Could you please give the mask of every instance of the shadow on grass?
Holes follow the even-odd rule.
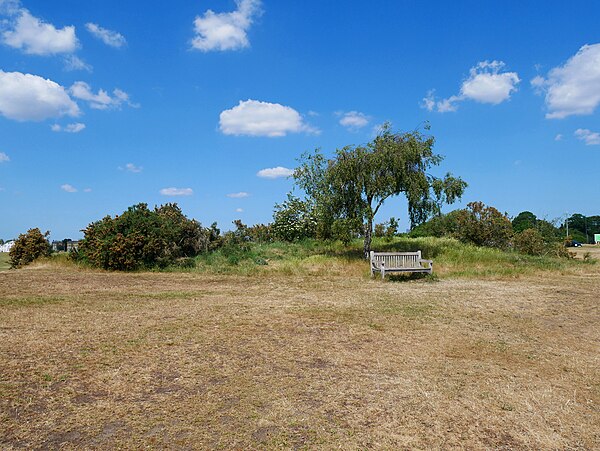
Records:
[[[402,274],[386,274],[386,278],[389,282],[396,283],[404,283],[408,282],[421,280],[427,282],[434,282],[438,280],[438,276],[434,274],[420,273],[406,273]]]

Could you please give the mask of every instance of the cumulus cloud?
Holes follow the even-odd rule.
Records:
[[[172,187],[168,188],[164,188],[160,190],[160,194],[166,196],[189,196],[193,195],[193,190],[190,188],[179,188]]]
[[[561,119],[573,115],[591,115],[600,103],[600,43],[591,45],[585,45],[563,65],[551,69],[546,78],[538,76],[531,80],[531,85],[537,92],[545,94],[545,101],[548,111],[545,118],[554,119]]]
[[[562,141],[563,137],[563,135],[562,134],[558,134],[556,135],[554,140],[557,141]]]
[[[131,163],[127,163],[126,165],[122,167],[120,166],[117,168],[120,170],[126,171],[134,173],[139,173],[143,171],[143,167],[139,166],[134,165],[136,164]]]
[[[4,14],[11,15],[9,19],[5,21],[9,24],[9,29],[1,33],[2,42],[6,45],[16,49],[22,50],[25,54],[42,55],[51,55],[69,53],[74,53],[79,44],[76,35],[74,26],[66,26],[60,29],[57,28],[53,25],[33,16],[27,9],[20,7],[18,2],[8,2],[3,8]]]
[[[65,116],[77,117],[80,113],[79,107],[70,97],[65,88],[51,80],[34,75],[17,72],[5,72],[0,69],[0,114],[10,119],[21,121],[41,121],[47,119]]]
[[[436,100],[434,90],[430,90],[422,101],[421,106],[429,111],[436,111],[442,113],[456,111],[459,103],[469,99],[481,103],[497,105],[509,99],[512,93],[516,91],[520,80],[516,72],[509,72],[503,71],[505,63],[501,61],[482,61],[470,69],[469,76],[461,85],[460,94],[451,96],[440,100]]]
[[[9,156],[5,153],[4,152],[0,152],[0,163],[2,163],[9,162],[10,160]]]
[[[61,190],[62,190],[69,193],[74,193],[78,191],[75,187],[69,184],[64,184],[60,186]]]
[[[268,168],[263,169],[257,172],[257,176],[263,178],[272,179],[281,178],[285,178],[294,174],[294,170],[279,166],[278,167]]]
[[[582,141],[587,145],[600,145],[600,133],[596,132],[592,132],[591,130],[587,129],[578,129],[573,133],[578,139]]]
[[[357,130],[369,124],[370,120],[368,116],[363,113],[356,111],[351,111],[342,114],[342,118],[340,119],[339,123],[347,129],[352,131]]]
[[[240,199],[249,197],[250,194],[246,192],[236,192],[238,193],[233,193],[227,194],[227,197],[232,198]]]
[[[100,40],[105,44],[112,47],[119,48],[125,45],[126,41],[125,37],[121,34],[115,31],[110,30],[102,27],[97,24],[93,23],[86,23],[86,28],[93,36]]]
[[[248,47],[249,43],[247,32],[253,22],[254,18],[261,12],[261,4],[260,0],[236,0],[237,8],[235,11],[226,13],[216,13],[211,10],[207,10],[202,17],[198,15],[194,21],[194,28],[196,35],[191,41],[192,48],[205,52],[212,51],[217,51],[236,50]]]
[[[131,102],[128,94],[120,89],[114,89],[112,95],[109,95],[107,91],[100,89],[95,95],[90,85],[82,81],[78,81],[73,84],[70,89],[70,92],[73,97],[88,102],[91,108],[102,110],[113,108],[120,108],[123,103],[125,103],[132,107],[138,107],[138,105]]]
[[[252,100],[240,101],[238,105],[220,113],[220,130],[227,135],[243,135],[256,136],[279,137],[284,136],[288,133],[297,133],[301,132],[318,133],[318,131],[305,123],[302,117],[297,111],[290,107],[275,103],[271,103]]]
[[[80,133],[79,132],[83,131],[86,127],[86,125],[82,123],[73,123],[65,126],[64,127],[58,124],[54,124],[51,126],[51,130],[55,132]]]
[[[241,213],[245,211],[241,208],[237,208],[235,211],[235,212],[240,213]]]

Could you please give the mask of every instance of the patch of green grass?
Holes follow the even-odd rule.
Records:
[[[0,271],[10,269],[10,262],[9,253],[4,252],[0,252]]]
[[[30,307],[41,306],[50,304],[54,304],[66,301],[67,299],[66,297],[56,296],[17,296],[11,297],[0,298],[0,307]]]

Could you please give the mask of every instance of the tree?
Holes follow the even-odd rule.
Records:
[[[523,211],[516,216],[512,221],[512,225],[515,233],[519,233],[527,229],[535,229],[537,222],[537,217],[532,212],[528,211]]]
[[[28,264],[40,257],[50,255],[50,245],[46,238],[51,232],[42,233],[39,228],[28,229],[26,234],[20,234],[9,253],[11,267],[18,268]]]
[[[303,154],[301,163],[294,173],[295,182],[314,204],[317,220],[327,225],[320,228],[324,230],[336,220],[345,219],[360,222],[364,239],[363,250],[366,258],[371,248],[374,218],[383,204],[388,198],[403,194],[408,198],[411,226],[415,226],[433,215],[439,214],[443,204],[451,204],[461,197],[467,185],[462,179],[454,177],[449,173],[442,179],[428,173],[429,168],[441,164],[443,157],[433,152],[434,138],[418,131],[394,133],[389,124],[385,124],[377,137],[366,145],[345,147],[337,150],[335,158],[327,160],[318,148],[313,154]]]

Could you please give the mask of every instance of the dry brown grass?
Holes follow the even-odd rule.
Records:
[[[596,264],[568,273],[546,273],[510,280],[455,280],[402,282],[371,280],[357,274],[275,275],[271,277],[162,273],[115,274],[44,265],[0,274],[0,449],[34,448],[166,448],[171,449],[346,448],[597,449],[600,445],[600,314],[599,310],[600,274]]]

